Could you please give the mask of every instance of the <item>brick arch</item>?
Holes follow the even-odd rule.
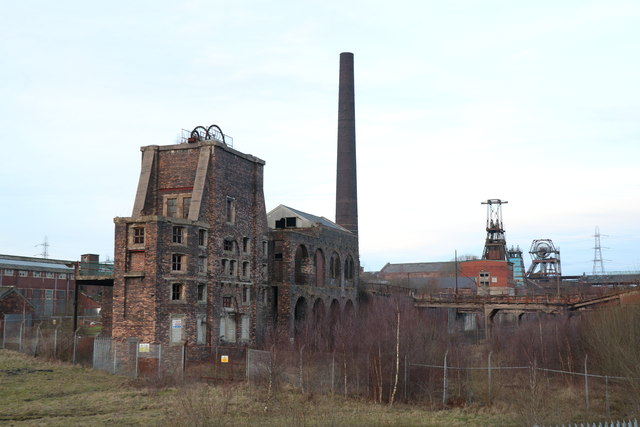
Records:
[[[303,331],[305,322],[307,318],[308,305],[307,301],[305,297],[299,297],[296,302],[294,309],[294,330],[295,336],[299,336]]]

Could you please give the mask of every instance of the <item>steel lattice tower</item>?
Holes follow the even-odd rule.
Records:
[[[593,264],[593,268],[592,275],[605,275],[604,263],[604,259],[603,261],[600,239],[601,236],[598,225],[597,227],[596,225],[594,239],[595,237],[594,255]]]
[[[502,218],[501,205],[509,202],[498,199],[490,199],[481,203],[487,205],[487,222],[486,227],[487,235],[482,259],[489,260],[496,260],[507,261],[507,254],[505,234],[502,222]]]

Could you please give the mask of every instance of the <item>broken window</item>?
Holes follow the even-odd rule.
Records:
[[[228,261],[227,259],[222,259],[221,262],[221,270],[222,270],[221,274],[226,276],[227,275],[228,275],[227,269]]]
[[[354,278],[354,265],[353,258],[349,255],[346,260],[345,263],[345,279],[348,280],[353,280]]]
[[[237,275],[236,268],[236,264],[237,264],[236,260],[230,260],[229,267],[229,275],[231,276],[235,276]]]
[[[173,243],[175,243],[182,244],[184,240],[184,227],[178,226],[174,226],[173,229],[172,239]]]
[[[144,227],[134,227],[133,230],[133,243],[136,244],[144,244]]]
[[[171,293],[171,300],[174,301],[178,301],[183,299],[184,291],[184,285],[180,283],[174,283],[172,284]]]
[[[223,308],[231,309],[233,308],[233,304],[232,297],[230,296],[224,296],[223,299]]]
[[[207,230],[205,229],[199,229],[198,238],[198,242],[199,246],[206,246],[207,244]]]
[[[185,197],[182,199],[183,205],[183,216],[184,218],[188,218],[191,201],[191,197]]]
[[[244,261],[242,265],[242,278],[244,279],[248,279],[249,273],[249,262]]]
[[[289,228],[295,228],[297,223],[297,218],[295,217],[287,217],[286,220],[286,227]]]
[[[281,219],[275,221],[275,228],[278,229],[284,229],[285,227],[285,218],[281,218]]]
[[[206,302],[206,296],[207,298],[206,289],[206,284],[201,283],[197,285],[197,301],[200,302]]]
[[[242,249],[243,253],[247,253],[249,252],[250,244],[250,240],[248,237],[244,237],[242,243]]]
[[[335,252],[334,252],[331,257],[330,262],[330,273],[331,279],[337,280],[341,278],[341,264],[339,255]]]
[[[235,251],[234,250],[234,246],[235,241],[227,239],[225,239],[223,245],[223,250],[229,252]]]

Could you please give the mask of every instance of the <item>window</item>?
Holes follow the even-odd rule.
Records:
[[[59,279],[66,279],[66,276],[68,276],[64,273],[60,273],[58,276]]]
[[[262,243],[262,247],[263,257],[267,257],[268,253],[268,244],[266,240],[263,240]]]
[[[228,273],[227,269],[228,261],[227,259],[222,259],[221,262],[221,274],[226,276]]]
[[[243,289],[243,304],[249,304],[251,299],[250,296],[250,287],[246,286],[244,286]]]
[[[181,344],[183,340],[183,316],[172,316],[171,320],[170,339],[170,344]]]
[[[236,208],[235,203],[235,199],[231,198],[232,197],[227,197],[226,202],[226,221],[229,223],[235,223],[235,214],[236,214],[235,210]]]
[[[223,250],[228,252],[232,252],[234,249],[234,243],[236,243],[232,240],[225,239],[223,245]]]
[[[172,217],[177,217],[177,198],[168,198],[167,201],[167,215],[165,216]]]
[[[249,275],[249,262],[246,262],[246,261],[242,263],[242,278],[244,279],[248,279]]]
[[[488,272],[480,272],[479,275],[479,282],[480,286],[489,286],[490,282],[490,273]]]
[[[242,245],[243,243],[242,250],[244,254],[248,253],[250,248],[250,240],[248,237],[244,237],[243,240]]]
[[[207,230],[205,229],[200,229],[198,235],[198,242],[199,246],[206,246],[207,244]]]
[[[184,264],[184,260],[185,256],[180,254],[173,254],[172,257],[172,271],[183,271]]]
[[[232,297],[230,296],[224,296],[223,299],[223,308],[233,309],[233,304]]]
[[[206,324],[206,314],[198,314],[196,317],[196,334],[197,344],[201,345],[206,343],[206,333],[207,329]]]
[[[4,271],[4,275],[9,276],[13,276],[13,274],[14,274],[12,269],[5,269]]]
[[[183,299],[184,291],[184,285],[180,283],[174,283],[173,285],[172,283],[171,294],[171,300],[174,301],[179,301]]]
[[[134,227],[133,230],[133,243],[136,244],[144,244],[144,227]]]
[[[201,256],[198,259],[198,273],[203,274],[205,274],[207,271],[207,257]]]
[[[23,270],[19,271],[19,277],[26,277],[28,276],[28,272],[26,271],[21,271]]]
[[[188,218],[189,216],[189,212],[191,201],[191,197],[185,197],[182,199],[183,203],[183,216],[184,218]]]
[[[236,327],[235,316],[230,316],[226,314],[221,317],[220,322],[220,340],[227,342],[236,342]]]
[[[183,235],[184,237],[184,227],[178,226],[174,226],[173,229],[172,238],[172,242],[175,243],[182,244],[184,240]]]
[[[53,272],[47,272],[45,274],[47,279],[48,278],[54,278],[54,276],[55,276]]]
[[[250,336],[250,319],[248,315],[242,315],[241,320],[241,340],[249,340]]]
[[[33,272],[33,277],[41,277],[41,272]]]
[[[198,284],[197,287],[197,301],[200,302],[206,302],[207,295],[206,290],[206,284]]]
[[[231,276],[235,276],[237,275],[236,268],[236,264],[237,264],[236,260],[230,260],[229,267],[229,275]]]

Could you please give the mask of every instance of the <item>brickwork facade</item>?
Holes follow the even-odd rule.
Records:
[[[141,176],[131,218],[115,218],[115,258],[112,321],[112,337],[119,339],[135,337],[145,343],[200,345],[204,347],[225,343],[246,344],[257,342],[262,330],[266,307],[264,293],[268,291],[266,254],[268,231],[262,186],[264,161],[239,152],[221,142],[210,140],[179,145],[143,147]]]
[[[353,313],[357,306],[358,299],[359,271],[358,239],[356,235],[326,220],[301,227],[295,226],[280,228],[275,227],[276,221],[286,225],[286,217],[279,218],[283,213],[276,209],[268,214],[271,233],[272,292],[273,298],[271,304],[274,321],[279,329],[294,338],[297,324],[306,320],[310,313],[317,317],[342,315],[346,312]]]

